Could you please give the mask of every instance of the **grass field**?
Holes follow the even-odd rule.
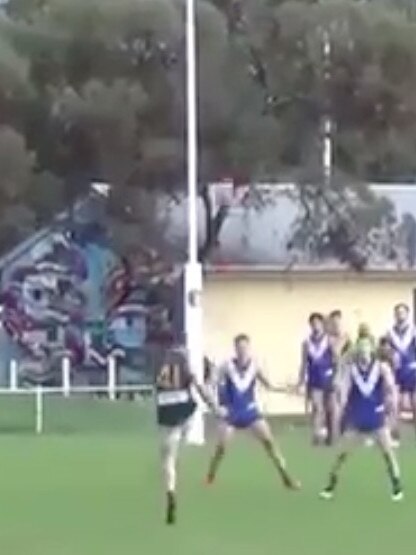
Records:
[[[411,552],[415,550],[416,484],[416,449],[411,436],[401,451],[406,497],[402,504],[391,503],[383,465],[374,449],[364,448],[347,466],[337,499],[330,503],[319,501],[317,494],[324,481],[331,456],[330,450],[310,448],[304,429],[277,424],[276,429],[291,465],[304,484],[302,492],[293,494],[284,491],[266,460],[249,438],[240,437],[235,443],[214,487],[206,489],[202,484],[210,448],[187,448],[182,459],[181,472],[180,521],[176,527],[168,529],[162,523],[162,498],[160,490],[156,440],[149,410],[140,409],[137,404],[82,400],[51,402],[45,414],[46,434],[35,438],[29,431],[31,423],[31,405],[10,400],[1,401],[0,418],[0,517],[0,548],[3,554],[14,555],[125,555],[174,553],[178,555],[262,555],[280,553],[284,555],[391,555],[394,551]]]

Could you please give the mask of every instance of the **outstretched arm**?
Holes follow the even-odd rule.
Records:
[[[398,396],[397,389],[392,368],[388,363],[382,362],[381,365],[381,370],[384,380],[385,393],[386,405],[387,410],[391,416],[396,417],[398,410]]]
[[[219,405],[213,394],[209,391],[207,387],[198,382],[194,377],[192,383],[200,396],[207,405],[212,412],[219,418],[225,418],[225,410],[221,407]]]
[[[302,342],[301,351],[301,359],[299,372],[298,383],[298,387],[300,388],[304,385],[306,380],[307,358],[307,351],[306,342]]]
[[[257,378],[258,380],[265,389],[270,392],[279,393],[288,393],[291,389],[287,386],[281,386],[273,385],[260,369],[257,373]]]
[[[189,360],[189,356],[185,349],[181,352],[182,362],[187,372],[189,383],[192,385],[209,408],[217,417],[222,418],[226,415],[224,411],[221,406],[220,408],[215,395],[210,391],[209,384],[203,384],[199,378],[195,374]]]

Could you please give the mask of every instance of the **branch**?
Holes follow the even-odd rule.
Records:
[[[208,259],[214,247],[217,245],[219,236],[223,225],[229,214],[229,206],[222,204],[215,215],[213,214],[214,209],[207,184],[202,188],[201,196],[205,211],[205,226],[206,230],[204,243],[200,248],[198,254],[198,259],[203,263]]]

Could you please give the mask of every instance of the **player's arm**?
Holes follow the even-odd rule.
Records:
[[[344,353],[347,354],[351,354],[352,349],[353,351],[354,343],[350,335],[348,334],[346,334],[346,339],[344,349]]]
[[[205,356],[203,360],[204,380],[204,384],[212,384],[214,380],[214,375],[213,377],[215,367],[213,362],[207,357]]]
[[[297,386],[300,390],[305,384],[306,379],[307,363],[307,348],[306,341],[303,341],[301,347],[301,359]]]
[[[258,370],[257,373],[257,378],[259,382],[267,391],[277,393],[286,393],[290,391],[290,387],[288,386],[278,386],[271,383],[269,379],[265,376],[262,370]]]
[[[217,401],[217,399],[212,390],[213,376],[211,376],[211,380],[207,383],[204,384],[200,382],[192,371],[188,364],[188,369],[190,380],[192,384],[202,399],[213,413],[219,418],[223,418],[225,414],[223,407],[221,407]],[[218,371],[221,372],[222,368]]]
[[[219,418],[223,418],[226,416],[225,409],[219,405],[217,401],[212,393],[206,386],[202,384],[197,380],[193,374],[191,374],[191,382],[197,391],[200,396],[212,412]]]
[[[393,342],[391,338],[391,336],[388,331],[383,337],[385,338],[389,348],[389,357],[388,357],[391,363],[391,368],[394,373],[400,365],[400,355],[396,351],[394,347]]]
[[[380,366],[384,381],[385,395],[385,399],[387,411],[391,416],[397,415],[399,402],[398,399],[398,394],[393,371],[390,364],[381,361]]]
[[[215,389],[223,378],[225,370],[225,363],[220,364],[216,364],[210,361],[209,371],[204,371],[204,384],[207,388],[211,388]]]
[[[392,364],[392,370],[395,371],[399,368],[400,364],[400,355],[396,352],[393,349],[391,358]]]

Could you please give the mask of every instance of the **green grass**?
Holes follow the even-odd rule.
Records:
[[[40,438],[30,435],[32,405],[27,402],[1,401],[0,424],[8,433],[0,434],[0,546],[2,553],[13,555],[161,555],[166,552],[176,555],[262,555],[279,553],[283,555],[390,555],[397,550],[411,553],[414,549],[416,482],[416,447],[409,438],[401,453],[407,499],[401,504],[391,503],[383,465],[375,449],[364,448],[347,464],[337,499],[329,503],[319,501],[317,494],[325,479],[332,451],[311,449],[304,430],[287,426],[275,428],[291,466],[303,483],[303,491],[295,495],[284,491],[264,456],[250,438],[238,438],[230,451],[215,486],[207,489],[202,484],[210,448],[187,448],[182,457],[180,493],[180,520],[176,528],[168,529],[162,523],[162,493],[160,489],[157,444],[149,411],[139,410],[137,404],[84,400],[48,401],[46,417],[46,434]],[[13,420],[18,433],[13,433]]]

